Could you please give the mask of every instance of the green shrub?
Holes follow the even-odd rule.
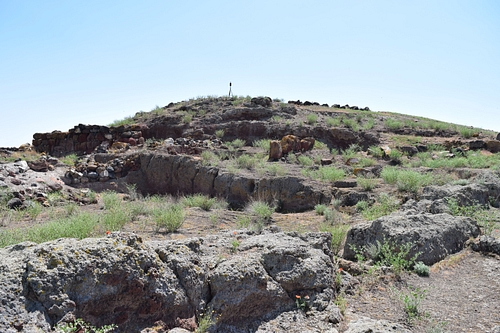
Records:
[[[413,257],[408,257],[409,253],[413,246],[414,245],[410,243],[402,244],[396,244],[395,242],[384,240],[383,244],[378,241],[376,243],[374,257],[371,257],[377,265],[384,266],[390,266],[393,270],[396,275],[400,275],[403,270],[409,270],[413,268],[416,259],[420,253],[415,254]]]
[[[314,165],[314,163],[313,159],[307,156],[303,155],[299,155],[297,158],[299,163],[304,166],[310,166]]]
[[[364,167],[369,167],[375,165],[376,162],[373,159],[364,157],[362,158],[360,158],[359,161],[358,166],[363,168]]]
[[[257,147],[262,149],[267,153],[269,153],[270,149],[270,144],[271,140],[269,139],[261,139],[259,140],[253,141],[252,145],[254,146],[252,147]]]
[[[317,140],[316,139],[313,147],[314,150],[319,150],[328,149],[327,143],[326,145],[324,142]]]
[[[192,194],[194,195],[185,196],[181,201],[184,206],[191,207],[197,207],[201,208],[206,211],[208,211],[212,209],[216,202],[216,198],[210,198],[209,196],[201,194]]]
[[[252,201],[249,205],[248,209],[251,213],[251,214],[257,218],[257,222],[259,222],[268,223],[271,219],[272,214],[275,212],[275,207],[274,207],[263,201]]]
[[[368,220],[373,220],[382,216],[387,215],[397,210],[400,205],[398,200],[388,195],[389,194],[382,193],[379,197],[376,203],[361,212],[363,217]]]
[[[303,169],[302,174],[307,177],[310,177],[314,179],[319,180],[326,182],[334,182],[345,178],[345,172],[343,169],[339,169],[334,166],[321,166],[316,170],[309,170]]]
[[[125,125],[131,125],[135,123],[135,121],[133,117],[132,116],[128,116],[123,119],[119,120],[115,120],[107,126],[112,127],[117,127]]]
[[[331,118],[331,117],[326,119],[326,124],[331,127],[338,127],[340,125],[341,121],[339,118]]]
[[[415,263],[413,267],[414,272],[420,276],[429,276],[430,271],[429,266],[425,265],[422,261]]]
[[[382,158],[384,156],[384,152],[380,147],[376,146],[370,146],[368,149],[368,153],[373,156],[377,158]]]
[[[78,160],[78,156],[74,153],[67,155],[61,158],[61,162],[69,166],[75,166],[75,165]]]
[[[216,130],[215,133],[216,137],[219,139],[223,138],[225,133],[226,132],[222,129],[218,130]]]
[[[344,125],[354,131],[358,131],[359,127],[358,123],[353,119],[349,118],[343,118],[342,123],[343,121]]]
[[[112,231],[116,231],[120,230],[124,225],[132,220],[131,212],[129,207],[123,207],[118,208],[114,208],[106,212],[100,216],[100,222],[107,230]]]
[[[327,206],[322,204],[316,204],[314,208],[317,215],[322,215],[320,216],[324,215],[324,213],[327,208]]]
[[[385,126],[390,129],[392,130],[396,130],[400,129],[404,127],[404,125],[401,121],[394,119],[390,118],[385,121]]]
[[[415,171],[409,170],[399,170],[396,185],[398,190],[402,192],[406,192],[417,193],[420,187],[426,183],[426,176],[419,173]]]
[[[337,224],[333,225],[326,223],[321,224],[319,230],[322,232],[328,232],[332,234],[331,248],[333,253],[336,254],[340,251],[342,244],[345,239],[350,226],[346,224]]]
[[[231,142],[230,141],[230,146],[231,146],[237,149],[241,148],[246,145],[244,144],[246,143],[245,140],[240,139],[236,139]]]
[[[409,293],[400,292],[399,295],[400,300],[403,302],[404,310],[406,313],[410,322],[420,317],[420,312],[419,308],[421,301],[425,298],[426,290],[418,288],[413,288],[409,287]]]
[[[42,210],[42,205],[39,203],[35,201],[29,201],[29,203],[26,207],[25,211],[26,213],[32,221],[35,221],[37,217],[41,214]]]
[[[173,204],[164,209],[158,209],[154,210],[154,214],[153,214],[156,225],[156,230],[159,231],[163,228],[168,232],[173,232],[177,230],[181,227],[185,220],[185,214],[182,205],[178,204]]]
[[[403,155],[401,152],[395,149],[391,149],[388,155],[389,158],[393,161],[399,163],[401,162],[401,159]]]
[[[359,176],[358,178],[357,176],[357,184],[365,191],[371,191],[377,186],[378,182],[378,180],[374,178],[368,177],[363,177]]]
[[[385,183],[392,185],[396,184],[396,183],[398,179],[399,171],[397,168],[393,167],[384,167],[381,173],[381,176]]]
[[[202,163],[205,166],[217,166],[220,161],[219,156],[213,152],[211,151],[206,150],[201,153]]]
[[[246,154],[243,154],[236,158],[236,165],[240,168],[245,168],[249,170],[251,170],[255,168],[259,161],[257,157]]]
[[[191,114],[185,114],[182,118],[182,122],[186,124],[189,124],[193,119],[193,115]]]
[[[363,124],[362,129],[365,130],[369,130],[373,128],[375,123],[374,124],[374,119],[370,119],[368,120]]]
[[[317,122],[318,116],[316,114],[312,113],[311,113],[307,115],[307,123],[311,125],[313,125]]]
[[[359,201],[358,201],[355,206],[357,212],[362,212],[368,209],[369,207],[369,203],[367,201],[363,200]]]
[[[491,235],[497,224],[500,219],[500,215],[497,210],[488,209],[488,207],[477,204],[467,205],[460,205],[458,201],[454,198],[447,198],[447,204],[451,214],[455,216],[464,216],[469,217],[476,221],[478,225],[482,228],[483,234],[487,235]]]
[[[119,196],[116,192],[110,191],[106,191],[101,194],[104,207],[106,210],[110,210],[116,208],[120,206],[121,200]]]
[[[266,171],[272,176],[284,176],[286,172],[284,168],[280,165],[275,163],[270,163],[272,164],[266,164]]]
[[[60,238],[66,237],[82,239],[91,236],[94,229],[98,223],[97,215],[86,213],[80,213],[64,218],[60,218],[44,224],[34,226],[24,229],[20,229],[0,231],[0,247],[3,247],[25,241],[30,241],[40,243]]]
[[[66,323],[61,323],[57,324],[54,328],[56,333],[72,333],[85,332],[102,333],[106,333],[113,332],[118,326],[114,324],[108,325],[103,326],[98,328],[87,323],[78,317],[74,322]]]

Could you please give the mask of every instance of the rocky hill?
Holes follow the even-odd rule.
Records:
[[[67,132],[35,133],[32,145],[0,150],[0,295],[0,332],[89,332],[94,331],[143,332],[500,332],[500,217],[500,141],[496,133],[422,118],[355,107],[295,101],[285,102],[264,97],[203,97],[144,111],[109,126],[79,125]]]

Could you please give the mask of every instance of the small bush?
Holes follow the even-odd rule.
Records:
[[[333,225],[326,223],[321,224],[319,230],[322,232],[330,232],[332,236],[331,247],[333,253],[336,254],[340,251],[342,244],[345,239],[350,226],[346,224],[337,224]]]
[[[210,198],[209,196],[201,194],[196,194],[192,195],[186,196],[181,201],[184,206],[191,207],[197,207],[201,208],[206,211],[210,211],[216,202],[216,198]]]
[[[181,227],[185,220],[185,214],[182,205],[178,204],[173,204],[164,209],[156,209],[153,214],[156,224],[157,232],[163,228],[168,232],[173,232],[177,230]]]
[[[225,133],[226,132],[222,129],[218,130],[216,130],[215,133],[216,137],[219,139],[223,138]]]
[[[87,323],[78,317],[74,322],[66,323],[60,323],[55,326],[55,332],[58,333],[65,332],[63,333],[80,332],[87,332],[102,333],[106,333],[113,332],[117,327],[115,324],[107,325],[98,328]]]
[[[307,115],[307,123],[311,125],[313,125],[317,122],[318,116],[316,114],[312,113],[311,113]]]
[[[357,177],[357,182],[360,187],[365,191],[371,191],[377,186],[378,182],[378,180],[373,178],[367,177]]]
[[[132,216],[131,214],[130,207],[126,207],[114,208],[106,212],[100,216],[100,223],[104,226],[106,230],[115,231],[121,230],[124,225],[132,220]]]
[[[116,192],[110,191],[106,191],[101,194],[104,207],[106,210],[110,210],[116,208],[120,206],[121,200],[119,196]]]
[[[402,192],[407,192],[416,193],[425,182],[425,176],[417,172],[409,170],[400,170],[398,174],[396,185],[398,190]]]
[[[254,146],[252,147],[257,147],[262,149],[267,153],[269,153],[270,148],[270,144],[271,140],[269,139],[261,139],[259,140],[253,141],[252,145]]]
[[[393,130],[397,130],[403,128],[404,126],[403,122],[401,122],[401,121],[389,118],[385,122],[385,126],[390,129]]]
[[[193,116],[190,114],[185,114],[182,118],[182,122],[186,124],[188,124],[193,120]]]
[[[416,262],[413,268],[414,272],[420,276],[429,276],[429,272],[430,272],[429,266],[426,265],[422,262]]]
[[[60,159],[62,163],[63,163],[69,166],[75,166],[76,162],[78,161],[78,157],[77,155],[73,153],[65,156]]]
[[[304,166],[310,166],[314,165],[314,160],[311,158],[307,156],[303,155],[299,155],[297,158],[299,163]]]
[[[363,130],[369,130],[373,128],[374,126],[374,119],[370,119],[364,123],[362,127]]]
[[[125,118],[120,120],[115,120],[107,126],[112,127],[117,127],[125,125],[131,125],[135,123],[135,121],[133,117],[131,116],[129,116]]]
[[[369,207],[369,203],[367,201],[361,200],[362,201],[358,201],[355,206],[357,212],[362,212],[368,209]]]
[[[381,176],[385,183],[392,185],[396,184],[396,181],[397,183],[399,173],[397,168],[391,167],[384,167],[381,173]]]
[[[310,174],[314,179],[318,179],[322,181],[333,182],[344,179],[345,177],[345,172],[343,169],[339,169],[334,166],[323,166],[318,168],[318,170],[314,170],[310,172]]]
[[[400,300],[403,302],[404,310],[407,314],[410,322],[420,317],[420,312],[419,308],[421,301],[425,298],[426,290],[418,288],[413,288],[409,287],[409,293],[400,292],[399,295]]]
[[[382,193],[379,197],[376,203],[360,212],[363,217],[368,220],[373,220],[382,216],[387,215],[395,211],[399,208],[400,204],[398,200],[388,195],[389,194]]]
[[[338,127],[340,125],[341,121],[339,118],[331,118],[331,117],[326,119],[326,124],[331,127]]]
[[[346,127],[350,128],[353,131],[358,131],[359,127],[358,123],[354,120],[356,119],[347,118],[344,118],[342,121]]]
[[[255,156],[251,156],[247,154],[243,154],[236,158],[236,165],[240,168],[245,168],[249,170],[252,170],[258,164],[259,160]]]
[[[370,146],[368,149],[368,153],[373,156],[377,158],[382,158],[384,156],[384,152],[383,151],[380,147],[376,146]]]
[[[390,153],[388,155],[389,158],[393,161],[397,163],[400,163],[403,155],[401,152],[395,149],[391,149]]]
[[[267,172],[272,176],[284,176],[286,172],[284,168],[278,164],[272,163],[274,164],[268,164],[266,167]]]
[[[218,155],[213,152],[206,150],[201,153],[202,163],[205,166],[217,166],[220,161]]]
[[[257,222],[259,222],[268,223],[271,219],[272,214],[275,212],[275,207],[274,207],[263,201],[254,201],[249,204],[248,210],[257,218]]]
[[[316,204],[314,208],[317,215],[322,215],[320,216],[324,215],[325,211],[327,208],[327,206],[322,204]]]
[[[240,139],[236,139],[234,140],[229,144],[233,147],[237,149],[241,148],[246,145],[244,144],[246,143],[245,140]]]

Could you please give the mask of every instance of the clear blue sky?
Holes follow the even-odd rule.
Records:
[[[367,106],[373,110],[398,112],[500,131],[500,0],[364,1],[233,1],[144,1],[0,0],[0,147],[15,146],[31,141],[34,132],[65,131],[80,123],[105,125],[141,111],[198,96],[227,94],[229,81],[233,81],[233,92],[238,95],[264,95],[277,98]]]

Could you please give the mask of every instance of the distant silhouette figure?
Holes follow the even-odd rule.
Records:
[[[232,88],[232,84],[230,81],[229,87],[230,85],[229,94],[229,98],[233,97],[232,91],[231,86]]]

